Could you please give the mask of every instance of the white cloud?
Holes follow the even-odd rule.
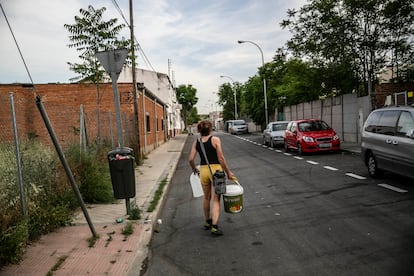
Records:
[[[277,0],[179,0],[173,1],[161,0],[134,1],[134,31],[137,39],[153,67],[159,72],[168,73],[168,60],[170,59],[174,73],[176,84],[192,84],[197,90],[199,99],[198,108],[200,112],[207,112],[218,97],[214,94],[220,85],[228,80],[218,77],[222,75],[231,76],[234,80],[242,82],[257,73],[257,68],[262,65],[260,51],[252,44],[238,44],[236,40],[249,40],[259,44],[263,51],[265,62],[271,61],[277,48],[283,46],[289,37],[288,31],[280,29],[279,23],[284,19],[288,8],[297,8],[306,3],[306,0],[287,1]],[[75,74],[68,69],[67,61],[76,62],[78,54],[75,49],[68,49],[69,35],[63,24],[74,24],[74,16],[79,14],[79,8],[87,9],[87,5],[91,4],[96,8],[106,7],[105,19],[117,17],[119,24],[125,23],[111,0],[91,0],[88,4],[80,0],[69,0],[63,1],[41,0],[32,1],[16,0],[10,1],[0,0],[5,11],[35,83],[58,82],[68,82]],[[1,39],[0,50],[0,83],[30,82],[3,15],[0,14],[0,35]],[[129,22],[129,12],[128,1],[117,1]],[[140,68],[149,69],[143,58],[139,57],[137,61]],[[126,27],[120,35],[129,38],[129,31]]]

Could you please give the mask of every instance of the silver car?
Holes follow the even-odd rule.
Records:
[[[248,127],[245,121],[243,120],[234,120],[232,121],[232,125],[233,126],[229,127],[231,135],[232,134],[243,134],[248,133]]]
[[[383,171],[388,171],[409,177],[414,178],[414,107],[407,106],[401,107],[387,107],[375,110],[371,112],[366,121],[363,128],[361,146],[363,160],[368,169],[369,174],[373,177],[377,177],[382,175]]]
[[[284,136],[286,128],[289,122],[290,121],[276,121],[274,122],[270,122],[267,126],[265,130],[263,132],[263,144],[268,145],[272,147],[280,146],[284,145]]]

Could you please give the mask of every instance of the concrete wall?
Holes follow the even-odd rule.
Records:
[[[287,120],[294,120],[310,118],[322,119],[335,129],[335,130],[343,142],[359,143],[361,130],[364,123],[371,110],[370,97],[359,97],[355,94],[347,94],[322,100],[303,103],[291,106],[284,107],[284,115]]]

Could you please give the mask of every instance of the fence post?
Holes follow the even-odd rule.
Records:
[[[26,216],[27,211],[26,210],[26,203],[24,187],[22,176],[21,160],[19,142],[18,134],[17,129],[16,118],[14,104],[14,97],[13,92],[9,92],[10,103],[13,128],[13,132],[15,145],[15,152],[17,167],[18,182],[20,191],[20,199],[22,211],[23,216]]]

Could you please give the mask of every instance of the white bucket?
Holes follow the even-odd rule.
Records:
[[[233,214],[241,212],[243,208],[243,187],[236,181],[235,180],[235,184],[230,184],[226,186],[226,194],[223,195],[223,200],[225,212],[229,213],[233,213]]]

